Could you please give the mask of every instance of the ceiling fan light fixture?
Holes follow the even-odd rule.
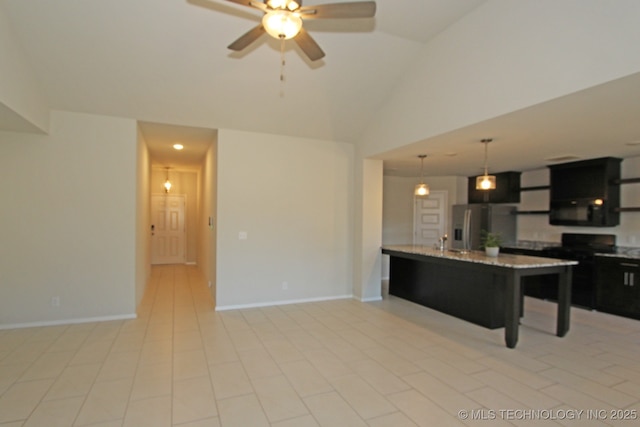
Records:
[[[291,12],[287,10],[278,9],[267,12],[262,19],[262,23],[267,33],[277,39],[282,39],[286,40],[295,37],[300,31],[302,27],[302,18],[296,13]]]
[[[273,9],[288,9],[292,11],[300,7],[299,3],[293,0],[269,0],[266,2],[269,7]]]

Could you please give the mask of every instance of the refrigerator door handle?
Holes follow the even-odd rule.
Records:
[[[471,214],[472,213],[470,209],[466,209],[465,212],[464,224],[463,229],[464,249],[466,250],[470,250],[471,248],[470,236]]]

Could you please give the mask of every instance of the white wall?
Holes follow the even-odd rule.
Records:
[[[135,317],[136,289],[136,260],[137,134],[136,122],[132,120],[56,111],[52,113],[50,136],[0,132],[0,169],[2,173],[0,223],[0,326],[106,317]],[[51,307],[51,298],[58,296],[62,300],[59,307]]]
[[[49,127],[49,109],[44,96],[25,55],[12,31],[12,26],[0,3],[0,58],[3,58],[0,62],[0,129],[15,131],[46,132]]]
[[[356,212],[354,276],[353,287],[354,296],[363,301],[380,300],[382,292],[381,285],[382,275],[382,257],[380,249],[382,244],[382,215],[383,195],[382,191],[383,173],[383,161],[374,159],[365,159],[356,163]]]
[[[419,183],[419,178],[391,176],[384,176],[383,181],[383,204],[382,227],[382,245],[409,244],[413,241],[413,223],[414,199],[413,194],[415,185]]]
[[[619,0],[612,2],[597,0],[539,0],[533,1],[489,0],[443,32],[426,45],[421,57],[408,72],[389,100],[372,120],[362,140],[363,155],[367,157],[451,131],[638,72],[640,68],[640,55],[630,55],[640,44],[640,3],[636,0]]]
[[[282,301],[291,302],[310,299],[343,297],[352,295],[353,227],[353,146],[348,144],[220,129],[218,136],[217,266],[217,308],[222,309],[236,306],[268,304]],[[247,232],[247,240],[239,240],[239,232]],[[287,283],[289,289],[283,290],[283,282]]]
[[[151,221],[150,202],[150,155],[143,134],[138,126],[137,133],[136,198],[136,293],[135,306],[138,307],[142,299],[149,278],[151,273],[150,262],[150,225]]]
[[[218,224],[217,215],[217,141],[215,141],[208,150],[204,158],[200,176],[199,191],[198,240],[197,264],[204,277],[205,282],[211,286],[211,295],[215,305],[217,286],[216,288],[217,264],[217,245],[216,240]]]

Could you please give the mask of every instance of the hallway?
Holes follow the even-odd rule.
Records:
[[[139,318],[135,320],[10,330],[0,330],[0,426],[102,426],[168,426],[281,427],[328,426],[541,425],[633,425],[634,421],[611,421],[611,410],[626,409],[630,415],[640,410],[640,322],[574,308],[572,329],[564,340],[554,336],[555,304],[527,299],[519,346],[514,351],[503,347],[503,329],[488,330],[393,297],[374,304],[342,300],[217,312],[196,266],[153,266],[152,277],[139,311]],[[551,410],[555,411],[604,410],[608,417],[527,421],[497,410]],[[483,410],[498,417],[491,421],[462,419],[460,410]]]

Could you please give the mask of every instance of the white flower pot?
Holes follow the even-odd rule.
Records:
[[[486,247],[485,250],[486,255],[490,257],[497,257],[499,253],[499,247]]]

